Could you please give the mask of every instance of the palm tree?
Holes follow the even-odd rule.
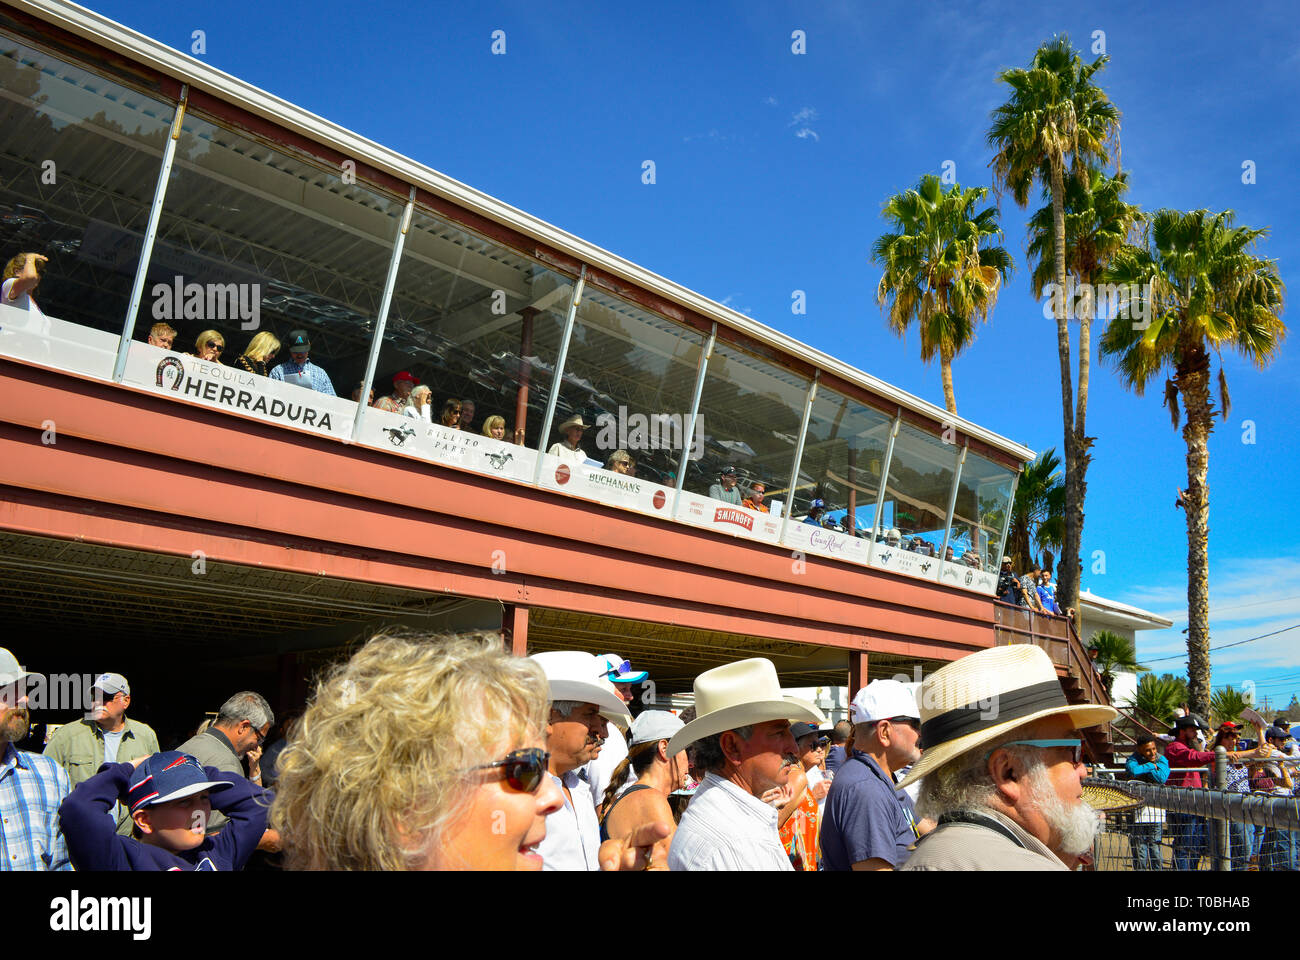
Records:
[[[1111,696],[1115,671],[1138,673],[1145,672],[1149,669],[1137,662],[1134,642],[1121,635],[1109,630],[1101,630],[1094,633],[1088,644],[1088,649],[1098,651],[1094,662],[1100,673],[1108,698]]]
[[[1213,726],[1217,727],[1226,722],[1235,722],[1240,720],[1242,712],[1252,705],[1241,691],[1228,685],[1213,691],[1211,698],[1209,715]]]
[[[988,196],[988,188],[963,189],[958,183],[945,190],[937,176],[926,174],[916,188],[891,197],[885,204],[881,215],[896,231],[881,235],[873,246],[872,260],[884,269],[876,295],[892,331],[903,337],[914,321],[920,328],[922,361],[929,363],[938,355],[947,411],[957,413],[951,366],[955,357],[973,341],[975,320],[986,320],[996,302],[999,289],[1014,268],[1009,253],[992,241],[1002,236],[993,206],[976,212],[975,207]]]
[[[1230,348],[1262,370],[1276,354],[1287,329],[1280,318],[1285,290],[1274,261],[1256,257],[1251,251],[1268,230],[1233,226],[1233,211],[1212,214],[1206,210],[1187,212],[1160,209],[1151,220],[1145,245],[1124,247],[1105,274],[1107,281],[1125,285],[1129,293],[1121,299],[1120,315],[1110,322],[1101,340],[1101,356],[1114,364],[1123,383],[1140,395],[1157,375],[1169,369],[1174,375],[1165,381],[1164,399],[1176,428],[1180,420],[1179,397],[1187,416],[1183,434],[1187,449],[1187,488],[1182,497],[1188,530],[1189,678],[1192,709],[1204,717],[1210,705],[1208,606],[1208,440],[1215,411],[1210,392],[1211,351],[1220,358],[1218,377],[1220,407],[1226,419],[1230,404],[1220,351]],[[1132,317],[1151,318],[1139,324]]]
[[[1033,557],[1034,547],[1046,555],[1048,550],[1059,549],[1064,525],[1064,484],[1059,473],[1060,461],[1053,448],[1042,453],[1031,463],[1026,466],[1017,485],[1008,537],[1007,554],[1012,560],[1014,571],[1024,573]]]
[[[1062,391],[1066,485],[1066,505],[1063,550],[1058,572],[1058,600],[1062,607],[1077,607],[1081,570],[1079,561],[1082,523],[1083,477],[1080,467],[1086,468],[1075,429],[1074,391],[1065,299],[1067,265],[1065,213],[1065,177],[1067,162],[1074,178],[1085,184],[1093,164],[1108,165],[1112,146],[1118,154],[1119,112],[1092,79],[1110,59],[1104,55],[1086,65],[1063,34],[1040,46],[1027,69],[1008,69],[997,77],[1011,88],[1010,100],[994,110],[987,140],[996,153],[991,163],[996,183],[1009,190],[1018,206],[1026,207],[1033,184],[1037,181],[1051,193],[1053,265],[1058,294],[1052,300],[1057,329]],[[1081,352],[1080,384],[1086,383],[1085,362]]]
[[[1140,676],[1135,692],[1128,705],[1162,723],[1173,725],[1175,710],[1187,700],[1187,685],[1181,678],[1166,674],[1157,677],[1149,672]],[[1147,717],[1141,715],[1138,720],[1146,721]]]

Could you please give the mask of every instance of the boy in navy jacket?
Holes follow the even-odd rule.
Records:
[[[132,763],[105,763],[94,777],[77,786],[60,807],[61,826],[73,865],[79,870],[96,871],[173,870],[241,870],[255,850],[265,830],[272,795],[240,776],[201,766],[193,756],[168,750]],[[124,798],[140,839],[118,835],[111,813],[115,804]],[[217,834],[205,836],[206,824],[214,807],[231,821]]]

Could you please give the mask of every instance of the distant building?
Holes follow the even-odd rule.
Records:
[[[1087,646],[1095,632],[1109,630],[1134,642],[1136,650],[1136,632],[1142,630],[1164,629],[1172,626],[1172,621],[1136,607],[1098,596],[1088,591],[1082,591],[1079,597],[1077,630],[1081,641]],[[1136,691],[1137,675],[1131,672],[1116,672],[1112,692],[1112,703],[1122,704],[1130,701]]]

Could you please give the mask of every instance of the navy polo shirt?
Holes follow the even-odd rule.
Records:
[[[895,790],[893,781],[868,754],[855,750],[851,759],[845,762],[836,774],[826,799],[820,838],[823,869],[846,871],[855,863],[878,858],[898,869],[911,854],[907,848],[916,841],[914,804],[905,792]]]

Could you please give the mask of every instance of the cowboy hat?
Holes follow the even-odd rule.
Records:
[[[611,683],[605,678],[607,669],[603,662],[591,654],[579,651],[553,651],[535,654],[530,658],[541,666],[548,679],[550,701],[571,701],[595,704],[599,709],[600,715],[623,730],[627,730],[631,722],[631,715]]]
[[[812,703],[783,695],[774,665],[766,658],[752,658],[708,670],[698,676],[694,682],[694,693],[697,716],[671,739],[667,752],[671,757],[696,741],[733,729],[773,720],[803,720],[821,724],[826,718]]]
[[[574,414],[559,425],[557,431],[562,434],[570,428],[575,427],[586,430],[589,426],[584,421],[581,414]]]
[[[1067,715],[1077,729],[1110,722],[1118,716],[1118,711],[1108,706],[1087,704],[1071,705],[1066,699],[1052,661],[1042,649],[1025,643],[994,647],[966,656],[947,665],[923,680],[919,698],[923,755],[898,785],[903,788],[945,764],[1017,728],[1050,716]]]

